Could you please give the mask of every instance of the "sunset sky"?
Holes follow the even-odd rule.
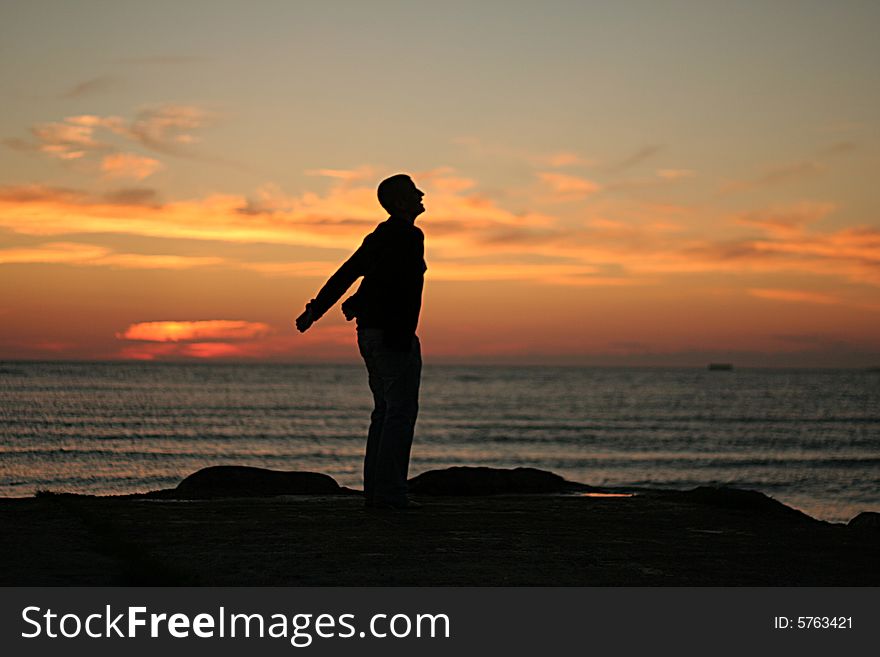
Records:
[[[745,365],[880,366],[880,3],[871,1],[593,2],[186,1],[112,2],[29,0],[0,5],[0,359],[206,359],[356,362],[354,331],[336,306],[304,336],[294,331],[291,320],[384,215],[374,196],[379,180],[406,171],[425,192],[426,284],[420,331],[426,362],[633,365],[703,365],[713,359]]]

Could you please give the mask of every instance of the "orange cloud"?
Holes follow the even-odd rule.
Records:
[[[112,143],[96,139],[96,132],[101,129],[105,136],[111,136],[141,145],[158,152],[181,156],[192,155],[185,147],[197,141],[194,132],[211,122],[212,114],[198,107],[185,105],[165,105],[141,111],[134,119],[129,121],[119,116],[104,116],[88,114],[69,116],[60,121],[36,124],[30,129],[36,143],[18,139],[6,140],[7,145],[18,150],[34,150],[62,160],[79,160],[94,152],[117,150]],[[142,178],[154,172],[158,163],[150,158],[142,158],[138,163],[133,159],[139,156],[122,153],[119,160],[104,160],[100,169],[107,174],[118,174],[123,171],[135,174],[130,177]]]
[[[540,172],[538,175],[539,179],[548,186],[553,193],[557,196],[555,200],[575,200],[584,198],[599,191],[602,187],[597,183],[587,179],[576,176],[551,172]]]
[[[427,211],[422,224],[428,237],[428,276],[438,280],[526,280],[569,285],[656,285],[666,275],[717,273],[729,275],[790,274],[829,277],[880,286],[880,231],[869,226],[825,231],[812,226],[835,209],[832,203],[804,202],[729,216],[677,204],[615,199],[606,194],[592,200],[588,207],[567,209],[567,219],[532,211],[514,212],[485,195],[468,190],[455,170],[443,167],[423,174]],[[282,244],[352,251],[384,215],[376,202],[374,186],[341,179],[323,193],[286,194],[275,184],[262,187],[255,198],[228,195],[169,202],[160,207],[135,199],[127,206],[124,199],[95,198],[79,191],[32,186],[0,188],[0,226],[27,235],[60,235],[74,233],[120,233],[152,237],[221,241],[229,243]],[[327,277],[341,262],[322,254],[283,261],[195,260],[175,260],[170,256],[104,253],[60,254],[46,253],[47,260],[132,267],[191,267],[212,264],[255,271],[268,276]],[[35,253],[2,252],[8,258],[40,261]],[[764,235],[742,237],[742,226],[758,228]]]
[[[0,264],[62,263],[77,264],[87,264],[105,257],[110,253],[109,249],[98,246],[78,243],[62,242],[54,242],[40,245],[36,247],[23,247],[9,248],[0,250]]]
[[[576,154],[571,152],[562,151],[541,156],[535,156],[535,160],[540,164],[552,167],[561,167],[590,164],[589,162]]]
[[[375,175],[373,167],[367,166],[362,166],[355,169],[320,169],[308,170],[304,173],[311,176],[327,177],[346,182],[352,182],[372,179]]]
[[[818,293],[795,290],[775,289],[749,289],[748,293],[753,296],[760,298],[774,300],[778,300],[790,302],[800,302],[826,305],[840,303],[836,297],[830,295]]]
[[[86,264],[115,267],[126,269],[157,269],[180,270],[219,265],[225,262],[223,258],[204,256],[159,255],[145,254],[120,253],[111,253],[95,261]]]
[[[236,320],[202,320],[200,321],[169,321],[143,322],[130,325],[125,331],[117,334],[117,338],[121,339],[154,342],[171,342],[245,340],[251,340],[263,337],[270,332],[270,327],[265,323]]]
[[[789,240],[761,241],[755,242],[756,249],[760,251],[806,256],[817,256],[821,258],[857,262],[876,268],[880,267],[880,229],[869,227],[855,227],[841,230],[830,234],[805,234]]]
[[[268,262],[247,262],[240,265],[243,269],[257,272],[266,276],[273,277],[328,277],[342,262],[326,260],[320,261]]]
[[[159,107],[142,111],[131,123],[126,133],[130,138],[156,151],[176,155],[184,154],[180,147],[197,142],[197,137],[192,133],[210,123],[213,117],[210,113],[196,106],[182,105],[165,105]]]
[[[163,165],[159,161],[152,158],[141,156],[131,153],[117,153],[103,157],[100,168],[107,178],[132,178],[138,180],[148,177],[161,169]]]
[[[673,181],[693,177],[696,175],[695,171],[688,169],[661,169],[656,172],[657,176],[663,179]]]
[[[471,189],[476,186],[476,181],[470,178],[457,175],[454,169],[450,167],[443,167],[432,170],[416,172],[412,177],[421,185],[429,184],[432,189],[442,193],[457,194],[465,191]]]
[[[115,253],[104,247],[82,243],[66,242],[50,242],[31,247],[14,247],[0,250],[0,264],[64,264],[90,266],[106,266],[127,269],[166,269],[179,270],[205,266],[217,265],[224,262],[222,258],[210,257],[124,253]]]
[[[35,124],[30,131],[37,140],[36,145],[16,139],[19,148],[36,150],[53,157],[66,160],[83,158],[88,152],[111,150],[112,146],[109,143],[97,140],[94,135],[96,128],[103,127],[115,132],[122,131],[124,123],[117,117],[100,117],[89,115],[79,115],[66,118],[58,122]]]
[[[87,126],[72,125],[64,123],[50,123],[34,126],[32,132],[40,142],[35,148],[49,156],[65,160],[82,158],[88,150],[100,149],[108,147],[94,140],[92,136],[93,129]]]
[[[523,263],[504,263],[478,264],[455,262],[432,264],[430,276],[432,280],[457,281],[525,280],[539,281],[544,280],[593,275],[598,272],[598,268],[587,265],[573,265],[538,263],[531,264]]]
[[[800,232],[807,224],[814,223],[824,218],[836,210],[837,206],[833,203],[802,202],[793,206],[783,207],[776,207],[761,211],[744,213],[736,217],[735,222],[745,225],[756,226],[774,235],[789,235],[796,232]]]

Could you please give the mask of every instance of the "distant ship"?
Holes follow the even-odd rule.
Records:
[[[730,363],[710,363],[708,366],[708,370],[713,371],[732,371],[734,366]]]

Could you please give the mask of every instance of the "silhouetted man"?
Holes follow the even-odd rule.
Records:
[[[367,506],[402,509],[418,506],[407,498],[407,474],[417,412],[421,367],[420,343],[416,335],[426,265],[424,259],[424,234],[414,224],[415,218],[426,210],[421,202],[424,195],[407,175],[399,174],[382,181],[378,188],[378,200],[390,216],[365,238],[361,246],[332,276],[296,321],[297,330],[304,332],[341,298],[358,277],[364,277],[357,291],[341,305],[347,321],[357,317],[357,333],[359,349],[366,365],[374,403],[368,435],[364,467],[364,488]]]

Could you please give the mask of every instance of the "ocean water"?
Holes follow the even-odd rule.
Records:
[[[688,488],[700,485],[729,485],[758,490],[821,519],[843,522],[862,510],[880,510],[880,373],[851,370],[790,370],[744,369],[731,372],[668,368],[426,367],[423,372],[421,406],[410,474],[453,465],[531,466],[554,471],[570,479],[598,486]],[[363,366],[341,366],[120,363],[0,363],[0,497],[27,497],[39,489],[99,494],[127,493],[175,486],[181,478],[207,465],[229,464],[320,471],[349,486],[360,487],[362,455],[371,402]]]

